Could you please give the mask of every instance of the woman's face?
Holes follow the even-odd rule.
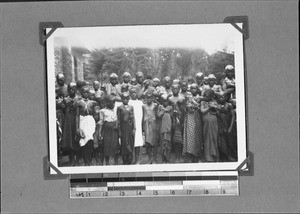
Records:
[[[137,94],[135,90],[131,90],[133,91],[130,91],[130,95],[132,100],[136,100],[137,98]]]
[[[193,96],[194,94],[194,97],[197,93],[197,87],[195,86],[191,86],[190,90]]]
[[[76,90],[76,86],[71,86],[73,87],[69,86],[68,89],[69,96],[70,94],[71,96],[75,94]]]
[[[209,85],[212,87],[215,83],[215,79],[211,78],[210,80],[209,78]]]
[[[130,76],[126,75],[123,77],[123,82],[125,83],[129,83],[130,81]]]
[[[129,95],[128,97],[124,97],[123,96],[122,101],[124,105],[128,105],[129,99]]]
[[[83,88],[82,91],[82,97],[86,99],[89,98],[89,93],[90,95],[89,90],[88,88]]]
[[[179,85],[173,85],[172,88],[172,93],[176,95],[178,94],[180,90]]]

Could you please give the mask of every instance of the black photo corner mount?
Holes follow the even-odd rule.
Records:
[[[45,42],[52,34],[57,28],[61,28],[65,26],[60,22],[41,22],[39,23],[40,45],[44,46]],[[51,29],[48,34],[46,34],[45,29],[47,28],[51,28]]]
[[[228,23],[232,24],[235,28],[243,34],[244,41],[245,39],[246,41],[249,37],[249,31],[248,16],[229,16],[224,19],[223,23]],[[243,24],[243,28],[240,28],[237,24],[237,23],[241,23]]]
[[[238,171],[239,176],[253,176],[254,174],[254,154],[252,152],[248,151],[247,153],[247,157],[240,165],[236,170]],[[245,166],[247,167],[243,169],[244,166]]]
[[[249,27],[248,16],[228,16],[227,18],[226,16],[223,22],[224,23],[229,23],[234,27],[241,33],[243,34],[243,39],[244,41],[248,39],[249,37]],[[248,149],[248,145],[247,148],[247,156],[246,158],[240,165],[236,170],[237,170],[240,176],[253,176],[254,174],[254,154],[250,151]],[[237,24],[237,23],[241,23],[243,24],[243,28],[240,28]],[[247,116],[246,114],[246,127],[247,125]],[[247,142],[248,140],[248,135],[246,132],[247,138]],[[245,70],[246,68],[246,63],[245,65]],[[246,99],[246,104],[247,102],[247,97]],[[247,106],[246,108],[246,113],[247,111]],[[245,63],[245,58],[244,61]],[[247,83],[246,81],[245,84]]]
[[[67,174],[62,174],[62,172],[60,171],[49,161],[48,156],[45,156],[43,159],[44,178],[44,180],[50,180],[65,179],[69,178],[69,175]],[[58,174],[50,174],[50,168],[51,168]]]
[[[69,177],[69,175],[63,174],[49,161],[49,152],[48,150],[48,155],[43,158],[43,166],[44,174],[43,172],[44,178],[44,180],[50,180],[65,179]],[[40,22],[39,25],[39,39],[40,45],[44,46],[45,48],[45,43],[47,39],[51,36],[54,31],[58,28],[64,27],[64,25],[60,22]],[[51,168],[58,174],[50,174],[50,168]],[[47,28],[51,28],[51,29],[46,35],[45,29]]]

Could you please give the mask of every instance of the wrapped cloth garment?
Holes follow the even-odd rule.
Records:
[[[146,115],[144,119],[145,133],[145,142],[151,144],[149,145],[156,146],[157,144],[157,137],[158,139],[157,132],[157,125],[156,118],[150,115]]]
[[[93,134],[94,134],[96,126],[95,120],[94,120],[93,116],[89,115],[84,116],[80,115],[79,120],[79,128],[82,132],[84,136],[84,138],[81,138],[79,142],[80,146],[85,146],[85,145],[89,140],[93,140],[94,138]]]
[[[206,161],[213,162],[211,161],[215,161],[219,158],[218,141],[218,131],[219,133],[218,126],[218,121],[216,113],[214,110],[210,110],[209,112],[203,115],[203,126],[204,146],[204,153]],[[203,105],[207,107],[209,106],[208,102],[204,101],[203,100]]]
[[[142,128],[143,110],[142,108],[143,102],[139,100],[129,100],[129,105],[133,106],[136,130],[134,138],[134,147],[136,147],[143,146],[144,144],[143,136],[142,132]]]

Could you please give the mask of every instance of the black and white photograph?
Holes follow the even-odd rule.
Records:
[[[46,42],[47,72],[48,121],[50,161],[62,174],[131,172],[236,170],[246,158],[245,90],[244,77],[243,34],[229,23],[215,24],[153,25],[58,28],[49,37]]]

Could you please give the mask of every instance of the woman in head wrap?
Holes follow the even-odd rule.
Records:
[[[231,65],[227,65],[225,68],[225,77],[223,81],[222,82],[222,88],[225,94],[227,94],[229,98],[235,98],[235,70],[233,66]]]
[[[223,95],[224,93],[222,88],[221,85],[217,85],[216,82],[216,78],[214,74],[209,74],[208,77],[208,83],[209,89],[213,90],[216,95]],[[202,97],[205,91],[204,89],[202,92]]]
[[[188,97],[186,103],[186,108],[184,122],[183,146],[183,154],[185,158],[185,162],[198,162],[197,158],[202,155],[203,149],[203,144],[202,123],[200,111],[200,99],[201,99],[198,94],[198,85],[194,83],[190,86],[190,91],[192,95],[192,97]]]
[[[75,144],[76,126],[76,104],[78,100],[78,98],[76,95],[76,83],[72,82],[68,85],[68,92],[69,96],[65,97],[63,101],[63,109],[65,117],[64,118],[64,125],[62,129],[62,149],[68,149],[70,153],[70,161],[71,165],[75,165],[75,152],[79,150],[79,145]],[[78,154],[76,158],[78,159]]]

